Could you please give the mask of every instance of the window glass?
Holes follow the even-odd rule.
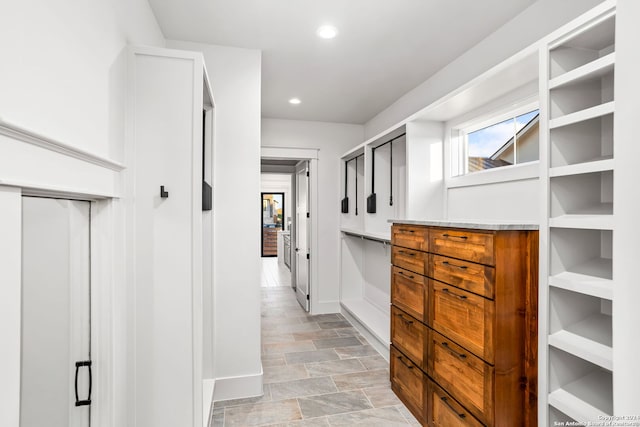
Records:
[[[460,154],[466,156],[466,174],[484,170],[539,160],[539,137],[538,126],[539,110],[534,110],[468,133],[462,132],[462,142],[466,145],[466,149],[459,150]]]

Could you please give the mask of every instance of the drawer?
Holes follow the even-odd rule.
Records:
[[[424,353],[427,348],[428,338],[428,328],[419,321],[406,313],[393,306],[391,308],[391,342],[406,355],[421,369],[426,370],[426,358]]]
[[[392,264],[399,267],[422,275],[426,275],[425,267],[428,260],[428,253],[419,251],[396,246],[392,246],[392,257],[391,255]]]
[[[426,417],[425,406],[426,388],[427,378],[420,369],[392,345],[390,347],[390,364],[391,388],[413,414],[417,420],[424,424]]]
[[[430,271],[428,275],[435,279],[486,297],[492,299],[494,298],[494,290],[495,268],[479,264],[441,256],[439,255],[431,254],[429,264]]]
[[[434,331],[430,331],[428,350],[429,359],[427,373],[452,396],[469,410],[474,416],[487,425],[493,425],[493,412],[494,368],[474,355],[445,337]]]
[[[438,332],[462,346],[477,356],[494,365],[493,331],[494,317],[494,302],[482,297],[437,281],[431,281],[429,296],[430,308],[429,312],[430,326]]]
[[[410,248],[422,251],[428,251],[428,234],[429,228],[422,226],[412,226],[408,225],[394,224],[392,227],[392,235],[391,240],[393,245],[401,246],[406,248]]]
[[[444,390],[432,381],[428,380],[427,390],[428,424],[431,427],[482,427],[482,424],[476,419],[461,405]]]
[[[391,288],[391,302],[398,307],[419,320],[424,322],[428,321],[426,314],[426,287],[427,279],[423,276],[394,266],[392,269]]]
[[[429,244],[430,252],[455,258],[488,265],[495,265],[494,252],[494,233],[486,233],[474,232],[467,230],[445,229],[431,228],[429,236],[430,240]]]

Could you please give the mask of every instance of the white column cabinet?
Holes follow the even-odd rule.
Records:
[[[620,231],[615,220],[617,202],[614,198],[614,183],[617,178],[616,165],[617,140],[613,130],[617,119],[614,95],[614,78],[616,74],[616,18],[614,2],[606,2],[547,40],[541,51],[540,71],[542,132],[541,137],[541,184],[543,188],[543,214],[541,220],[541,252],[540,297],[544,328],[540,330],[541,371],[540,418],[542,425],[571,421],[594,422],[605,420],[616,412],[613,384],[615,375],[612,318],[617,299],[614,242]]]
[[[212,307],[203,303],[203,295],[212,295],[209,282],[203,290],[203,270],[210,267],[210,259],[203,261],[203,250],[212,236],[203,236],[203,230],[211,230],[210,224],[203,227],[203,221],[210,221],[210,216],[203,216],[202,194],[203,180],[210,182],[203,174],[211,175],[210,165],[203,169],[203,146],[210,162],[211,150],[210,133],[203,142],[203,135],[212,125],[203,126],[203,109],[212,112],[213,102],[201,53],[133,47],[130,54],[130,104],[127,148],[127,192],[130,201],[128,224],[128,270],[135,300],[132,314],[135,326],[134,338],[131,343],[134,349],[135,407],[135,425],[140,426],[203,426],[203,342],[213,342],[203,338],[204,307]],[[211,273],[204,275],[211,280]]]

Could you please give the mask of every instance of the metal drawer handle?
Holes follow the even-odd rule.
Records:
[[[87,406],[91,404],[92,380],[92,371],[91,369],[92,363],[89,359],[88,361],[79,361],[75,363],[75,379],[74,383],[75,393],[75,406]],[[87,399],[83,400],[79,400],[78,389],[78,376],[80,367],[87,367],[89,374],[89,384],[88,395]]]
[[[448,401],[448,398],[443,396],[441,399],[460,419],[464,418],[467,416],[463,413],[458,413],[451,405]]]
[[[440,344],[450,352],[456,356],[461,359],[466,359],[466,354],[458,353],[450,347],[449,346],[447,342],[443,342]]]
[[[396,315],[403,321],[408,324],[412,324],[415,323],[411,320],[406,319],[402,314],[398,313]]]
[[[400,232],[411,233],[415,233],[415,230],[401,229],[399,229]]]
[[[399,250],[398,252],[402,254],[405,254],[411,256],[416,256],[416,254],[415,253],[407,252],[408,251]]]
[[[447,261],[443,261],[442,264],[445,265],[449,266],[454,267],[465,270],[469,267],[466,266],[453,264]]]
[[[402,356],[397,356],[398,360],[400,360],[400,361],[403,365],[409,369],[413,369],[413,366],[409,364],[405,363],[404,358],[403,360]]]
[[[450,235],[446,233],[442,235],[445,238],[456,238],[464,240],[468,239],[468,236],[456,236]]]
[[[399,271],[398,274],[408,277],[411,279],[412,279],[416,278],[412,275],[408,275],[401,271]]]
[[[448,294],[450,294],[464,300],[465,299],[467,299],[467,296],[463,295],[458,295],[450,291],[449,290],[448,288],[444,288],[443,290],[442,288],[442,292],[444,292]]]

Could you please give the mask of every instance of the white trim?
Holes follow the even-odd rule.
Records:
[[[254,397],[262,396],[264,394],[263,389],[263,371],[261,367],[261,373],[242,376],[219,378],[216,379],[213,397],[214,402],[234,399]]]
[[[371,333],[366,325],[362,323],[355,317],[342,305],[341,313],[353,326],[382,357],[389,363],[390,355],[389,344],[385,345],[376,337]]]
[[[210,419],[212,414],[213,406],[213,397],[215,389],[216,379],[204,379],[202,382],[202,393],[203,399],[202,403],[203,415],[203,427],[208,427]]]
[[[24,182],[26,181],[0,179],[0,185],[10,187],[15,187],[23,189],[23,194],[27,196],[63,198],[73,200],[99,200],[113,198],[119,198],[120,196],[115,194],[98,192],[85,189],[85,190],[60,186],[52,186],[44,184]]]
[[[29,130],[23,127],[0,118],[0,134],[26,143],[71,157],[109,169],[118,172],[124,170],[125,166],[122,164],[95,154],[72,146]]]
[[[114,322],[118,315],[113,304],[114,295],[115,271],[113,258],[116,235],[113,200],[100,200],[91,203],[91,256],[90,260],[91,270],[91,337],[92,346],[91,350],[95,380],[93,403],[91,413],[91,424],[97,427],[111,427],[115,425],[116,402],[114,385],[115,381]]]
[[[340,312],[340,303],[337,299],[332,301],[319,301],[314,304],[314,310],[313,314],[329,314],[336,313]]]
[[[539,161],[535,161],[525,163],[470,173],[466,175],[456,176],[445,180],[445,189],[474,186],[530,179],[536,179],[540,176],[539,167]]]
[[[263,146],[261,148],[261,158],[274,159],[296,159],[305,160],[318,159],[318,153],[319,149],[311,148],[285,147]]]

